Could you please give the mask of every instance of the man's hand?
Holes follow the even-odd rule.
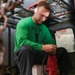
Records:
[[[42,45],[42,50],[46,52],[50,52],[54,54],[56,53],[56,45],[46,44],[47,45]]]

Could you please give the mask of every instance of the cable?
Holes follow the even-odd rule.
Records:
[[[44,75],[48,75],[46,71],[44,69],[44,64],[46,57],[47,59],[48,54],[47,52],[42,62],[42,64],[41,75],[42,75],[43,72]]]

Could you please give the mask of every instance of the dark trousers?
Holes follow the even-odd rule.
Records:
[[[48,53],[47,53],[43,51],[39,51],[33,50],[33,48],[28,45],[26,45],[19,48],[19,49],[15,54],[15,62],[17,65],[19,69],[21,75],[32,75],[32,66],[35,64],[42,64],[43,58],[44,60],[45,55],[47,55],[44,62],[46,63],[44,64],[46,64]],[[68,52],[67,53],[66,49],[62,48],[57,48],[56,52],[57,60],[58,60],[58,64],[60,71],[64,72],[67,71],[71,70],[72,68],[72,64],[69,57]]]

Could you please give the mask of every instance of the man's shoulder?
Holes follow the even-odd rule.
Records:
[[[31,21],[31,17],[25,17],[27,18],[23,18],[18,22],[17,26],[26,27],[24,26],[29,26]]]

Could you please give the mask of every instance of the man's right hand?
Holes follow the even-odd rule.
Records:
[[[47,45],[42,45],[42,50],[46,52],[51,52],[56,53],[56,45],[46,44]]]

